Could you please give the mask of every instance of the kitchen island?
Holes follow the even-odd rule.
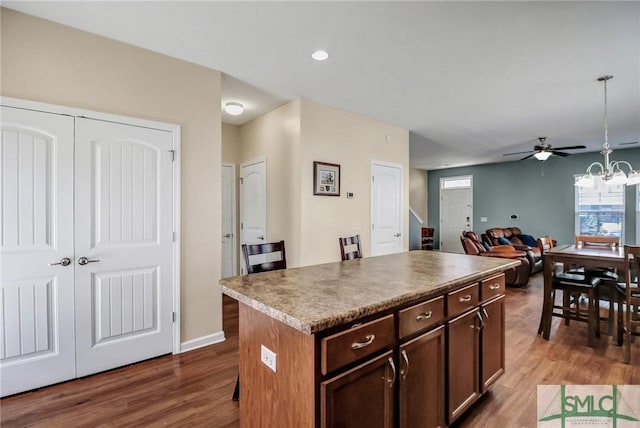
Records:
[[[332,426],[401,427],[443,426],[452,422],[474,402],[504,371],[504,271],[518,265],[519,261],[427,251],[414,251],[402,253],[221,279],[222,292],[239,301],[240,399],[240,427],[317,427]]]

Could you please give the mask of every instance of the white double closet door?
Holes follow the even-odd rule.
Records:
[[[116,367],[171,352],[173,348],[173,152],[173,133],[167,131],[104,121],[2,106],[2,137],[0,149],[0,383],[0,397]]]

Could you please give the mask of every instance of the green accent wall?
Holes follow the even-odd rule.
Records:
[[[473,175],[473,219],[474,231],[479,234],[492,227],[519,227],[525,233],[536,237],[550,235],[560,243],[572,243],[575,235],[575,208],[574,174],[584,174],[591,162],[603,162],[603,157],[599,152],[590,153],[576,154],[564,158],[553,156],[546,161],[542,162],[532,158],[525,160],[428,171],[428,211],[429,227],[435,228],[436,232],[434,242],[439,243],[440,203],[439,189],[440,178],[467,175]],[[636,186],[627,186],[625,197],[624,243],[636,244]],[[611,156],[611,160],[623,160],[628,162],[636,169],[640,169],[640,148],[622,150],[616,149]],[[518,214],[519,218],[515,220],[508,219],[510,214]],[[486,217],[488,222],[480,222],[481,217]],[[623,166],[623,171],[628,172],[627,167]]]

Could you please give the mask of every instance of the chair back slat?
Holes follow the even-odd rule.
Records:
[[[247,268],[247,273],[250,274],[277,270],[286,269],[286,261],[285,244],[283,240],[278,242],[275,242],[259,244],[242,244],[242,250],[245,264]],[[268,259],[262,262],[254,263],[251,262],[251,256],[255,256],[257,255],[265,255]],[[276,254],[279,254],[279,259],[275,260]]]
[[[600,236],[580,235],[576,235],[575,242],[576,247],[599,247],[608,246],[612,248],[619,247],[620,243],[620,237],[614,236]]]
[[[343,261],[347,260],[351,260],[359,258],[362,258],[362,253],[360,241],[360,235],[355,235],[349,237],[339,238],[340,249],[341,253],[341,258]],[[352,247],[350,250],[345,247]]]

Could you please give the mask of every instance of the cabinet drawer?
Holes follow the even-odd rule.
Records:
[[[348,330],[340,332],[321,340],[321,370],[324,375],[352,362],[381,350],[392,347],[395,341],[394,321],[393,315],[389,315],[364,324],[354,326]]]
[[[505,276],[506,275],[502,274],[497,276],[481,281],[480,286],[481,290],[480,293],[480,297],[482,301],[486,301],[496,296],[501,295],[505,293]]]
[[[404,338],[408,336],[424,330],[443,320],[444,316],[444,297],[441,296],[436,298],[410,307],[399,311],[399,330],[400,338]]]
[[[450,317],[458,315],[478,305],[479,303],[479,292],[477,284],[471,285],[450,293],[447,296],[447,315]]]

